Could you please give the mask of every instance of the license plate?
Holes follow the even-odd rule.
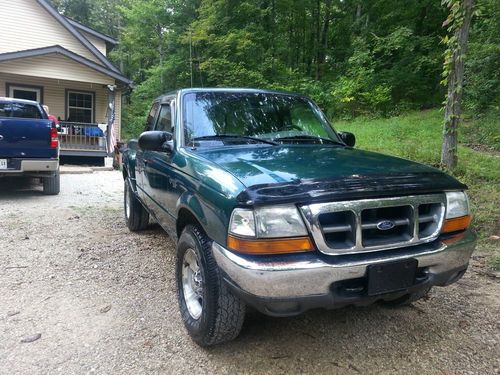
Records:
[[[368,295],[376,295],[386,293],[394,292],[406,289],[414,285],[418,262],[416,259],[409,259],[407,260],[368,266]]]
[[[7,159],[0,159],[0,169],[7,169]]]

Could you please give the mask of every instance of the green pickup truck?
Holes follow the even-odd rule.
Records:
[[[456,281],[465,273],[476,242],[476,236],[469,228],[471,218],[465,185],[439,170],[410,161],[354,148],[354,134],[335,130],[318,107],[308,98],[297,94],[251,89],[185,89],[161,96],[154,101],[144,131],[138,139],[129,142],[123,158],[125,220],[130,230],[137,231],[147,227],[151,218],[160,224],[177,243],[176,275],[180,312],[188,332],[195,342],[206,347],[236,338],[241,329],[247,305],[270,316],[292,316],[313,308],[336,308],[348,305],[365,305],[376,302],[397,306],[410,303],[426,295],[432,286],[446,286]]]

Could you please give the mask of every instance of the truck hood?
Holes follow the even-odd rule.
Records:
[[[316,196],[351,193],[362,193],[362,196],[394,194],[394,190],[403,189],[399,194],[407,194],[410,190],[415,193],[459,189],[465,189],[465,186],[452,177],[434,168],[404,159],[351,148],[311,145],[258,146],[254,145],[213,149],[199,150],[198,155],[204,157],[233,175],[246,186],[247,190],[240,195],[240,199],[251,201],[260,200],[266,196],[270,200],[282,200],[286,197],[296,201],[301,195]]]

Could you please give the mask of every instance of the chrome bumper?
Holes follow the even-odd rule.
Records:
[[[331,256],[305,253],[300,256],[272,257],[243,257],[228,250],[214,242],[212,246],[213,254],[228,283],[239,290],[253,297],[263,299],[294,300],[316,296],[324,296],[331,295],[332,285],[337,282],[365,277],[369,265],[395,261],[411,258],[417,259],[419,269],[425,269],[426,273],[432,276],[430,285],[446,285],[457,280],[466,268],[476,243],[476,235],[468,230],[453,242],[447,244],[439,240],[426,244],[398,249],[355,255]]]
[[[10,169],[0,170],[0,174],[10,175],[21,174],[27,172],[32,173],[37,172],[54,172],[58,170],[59,166],[59,159],[52,159],[50,160],[21,160],[19,169]]]

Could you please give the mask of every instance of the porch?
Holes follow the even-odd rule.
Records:
[[[48,106],[50,114],[56,117],[59,122],[58,131],[60,142],[60,154],[63,159],[69,157],[72,161],[79,160],[83,163],[88,164],[84,159],[93,158],[102,159],[114,150],[108,150],[107,132],[108,114],[108,85],[113,84],[112,80],[98,79],[94,82],[73,81],[32,76],[27,76],[2,72],[3,64],[0,64],[0,96],[8,96],[35,100]],[[120,134],[121,94],[119,90],[115,90],[115,116],[116,136],[119,140]]]
[[[107,133],[106,124],[101,124],[76,122],[60,121],[58,129],[58,135],[60,143],[60,152],[61,156],[90,157],[105,157],[114,150],[108,150],[108,144],[106,136]]]

